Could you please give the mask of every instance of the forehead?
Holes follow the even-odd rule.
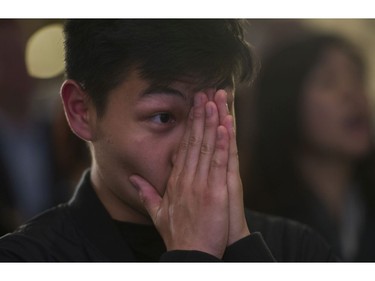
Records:
[[[338,67],[339,68],[349,69],[350,68],[360,68],[360,67],[353,57],[348,52],[341,48],[333,46],[324,51],[324,52],[321,57],[320,63],[322,64],[329,65],[334,65]]]
[[[160,94],[168,94],[175,95],[180,97],[191,104],[193,104],[194,96],[199,92],[204,92],[207,96],[209,100],[214,100],[215,95],[218,89],[225,89],[228,94],[227,99],[228,103],[232,103],[234,98],[233,91],[231,87],[221,88],[211,87],[207,87],[197,90],[195,86],[191,84],[184,83],[178,82],[173,82],[167,86],[163,86],[159,87],[150,85],[145,92],[147,95]]]
[[[125,92],[127,96],[133,100],[141,100],[149,98],[157,98],[160,96],[166,95],[173,96],[180,99],[189,104],[193,104],[193,100],[195,95],[199,92],[205,92],[207,95],[209,100],[213,100],[217,90],[222,89],[226,90],[228,99],[228,104],[232,104],[234,100],[234,95],[233,86],[231,85],[224,88],[208,87],[203,88],[199,89],[196,84],[190,82],[182,81],[173,81],[168,84],[163,84],[151,83],[145,79],[140,76],[137,71],[131,71],[127,77],[116,89],[121,89],[121,92]]]

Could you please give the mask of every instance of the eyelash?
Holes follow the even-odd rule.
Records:
[[[172,114],[167,112],[162,112],[154,115],[150,117],[151,122],[157,123],[162,126],[174,124],[176,121],[176,120]],[[164,116],[164,118],[167,117],[168,119],[168,120],[164,122],[162,120]]]

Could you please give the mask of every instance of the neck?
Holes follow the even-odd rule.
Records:
[[[141,224],[152,224],[152,222],[148,215],[146,211],[142,212],[143,209],[140,202],[133,202],[130,198],[138,198],[138,194],[136,194],[135,188],[122,187],[118,189],[114,189],[111,183],[110,177],[106,178],[103,175],[100,171],[99,167],[95,164],[94,160],[91,169],[91,181],[93,185],[95,191],[98,197],[112,218],[112,219],[120,221]],[[116,194],[119,192],[123,193],[125,190],[129,193],[125,195]],[[127,200],[125,203],[125,199],[120,198],[126,198]]]
[[[337,157],[330,155],[323,155],[312,152],[304,152],[298,161],[302,174],[310,189],[322,202],[326,207],[332,217],[339,220],[342,214],[346,195],[350,186],[353,172],[353,164],[351,160]]]

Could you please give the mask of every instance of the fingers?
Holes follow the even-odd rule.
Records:
[[[190,111],[188,120],[187,121],[187,126],[182,139],[179,146],[174,162],[173,160],[174,169],[172,170],[171,177],[175,179],[178,177],[182,170],[183,170],[187,152],[188,148],[189,142],[188,142],[193,119],[191,118],[190,117],[194,109],[193,107]]]
[[[238,151],[236,141],[234,122],[234,119],[232,115],[230,115],[227,103],[227,93],[223,90],[218,90],[215,96],[215,102],[218,108],[220,124],[226,128],[229,135],[229,156],[230,154],[228,165],[228,173],[237,173],[239,170],[238,155]]]
[[[199,147],[201,143],[203,133],[203,129],[202,120],[204,120],[204,106],[207,101],[207,97],[202,93],[198,93],[195,97],[194,101],[194,105],[190,111],[186,129],[178,150],[171,177],[177,179],[181,173],[183,171],[190,176],[194,174],[196,166],[198,162],[199,154]]]
[[[200,155],[199,162],[196,174],[198,178],[202,180],[207,181],[207,176],[210,169],[211,161],[212,161],[212,157],[216,148],[217,130],[219,123],[218,111],[216,106],[214,102],[210,101],[206,103],[205,110],[205,116],[204,133],[202,142],[200,150]]]
[[[234,120],[233,116],[229,115],[228,116],[224,118],[223,124],[227,130],[229,135],[229,156],[228,169],[228,173],[238,173],[239,169],[238,152],[238,148],[237,148],[235,131],[234,126]]]
[[[217,136],[215,146],[215,150],[211,162],[209,176],[209,186],[216,188],[223,186],[225,187],[225,192],[227,190],[226,186],[227,178],[227,171],[228,161],[229,153],[228,155],[229,138],[227,130],[225,127],[221,125],[217,127]]]
[[[219,106],[221,107],[221,112],[223,120],[228,115],[226,103],[226,93],[223,91],[219,91],[219,105],[212,101],[208,101],[208,97],[202,93],[198,93],[195,97],[194,102],[194,106],[191,117],[193,118],[190,133],[187,139],[188,146],[184,166],[185,166],[184,175],[192,179],[194,178],[196,183],[201,183],[203,187],[206,183],[211,169],[219,170],[219,166],[222,171],[221,176],[217,178],[221,184],[226,183],[226,176],[222,176],[226,174],[226,168],[228,164],[228,157],[223,157],[228,155],[229,137],[226,128],[223,126],[219,127],[220,118],[219,113]]]
[[[238,151],[236,141],[234,117],[231,115],[227,106],[227,97],[225,91],[218,91],[215,96],[215,101],[219,110],[220,124],[225,127],[228,134],[229,142],[229,150],[227,171],[226,175],[228,196],[229,198],[229,221],[230,223],[229,228],[228,245],[230,245],[244,237],[250,234],[250,232],[246,222],[244,211],[243,198],[243,193],[242,184],[239,171],[239,166]]]
[[[229,113],[229,111],[227,103],[227,93],[223,90],[218,90],[215,95],[214,99],[216,104],[218,108],[220,124],[223,125],[224,123],[225,118]]]
[[[190,178],[194,177],[199,160],[200,156],[202,142],[205,128],[204,129],[205,111],[205,105],[207,102],[207,96],[202,93],[197,93],[194,99],[194,106],[190,118],[192,118],[192,124],[190,129],[190,133],[187,139],[183,140],[188,144],[185,160],[184,166],[184,173],[186,177]]]
[[[137,175],[133,175],[129,177],[129,180],[137,190],[141,201],[151,218],[154,222],[161,204],[162,200],[162,199],[154,187],[144,179],[141,177]]]
[[[189,135],[185,141],[187,148],[188,146],[185,162],[186,171],[184,172],[190,177],[194,177],[195,174],[201,181],[207,181],[207,176],[210,170],[213,159],[212,158],[217,148],[218,127],[220,123],[222,126],[229,115],[227,103],[227,94],[224,90],[220,90],[215,93],[199,93],[195,96],[194,103],[194,107],[192,113],[193,120]],[[225,126],[219,130],[220,134],[223,134],[222,130],[225,129]],[[230,139],[227,131],[226,136]],[[209,98],[206,94],[211,96]],[[236,149],[236,146],[232,148]]]
[[[208,101],[209,99],[207,95],[211,93],[197,93],[194,98],[194,105],[190,112],[186,130],[178,150],[172,173],[172,177],[176,179],[183,172],[188,177],[193,178],[197,170],[200,175],[207,174],[209,167],[209,162],[212,157],[215,145],[216,131],[218,124],[223,124],[226,117],[229,113],[227,103],[227,93],[223,90],[218,90],[215,95],[213,92],[210,96],[213,101]]]

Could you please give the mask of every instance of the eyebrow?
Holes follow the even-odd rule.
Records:
[[[181,97],[184,101],[189,101],[189,98],[179,90],[172,88],[168,86],[153,86],[151,85],[143,91],[141,93],[140,97],[145,97],[155,95],[169,95]],[[234,95],[232,91],[232,94],[228,96],[227,102],[230,107],[234,104]],[[191,99],[190,101],[191,105],[193,102]],[[219,89],[223,89],[225,88],[221,88]]]
[[[141,93],[141,97],[144,97],[154,95],[161,95],[159,94],[165,95],[163,94],[168,95],[178,96],[180,97],[186,101],[187,100],[187,96],[185,95],[180,91],[176,89],[166,86],[151,86],[149,87]]]

